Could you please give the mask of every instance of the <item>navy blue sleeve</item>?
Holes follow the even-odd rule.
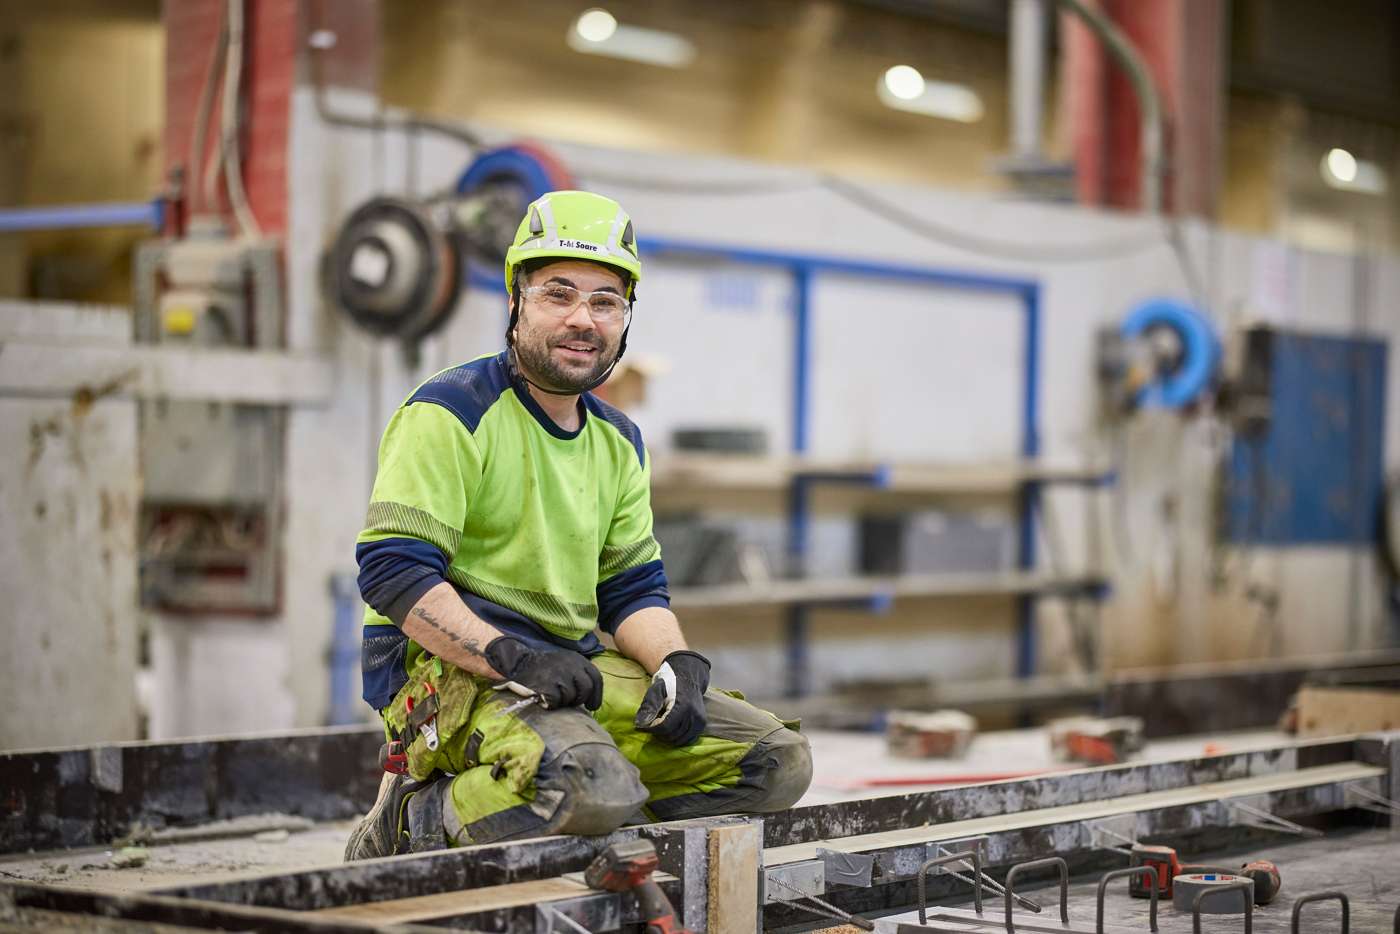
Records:
[[[643,608],[652,606],[670,608],[668,584],[662,561],[658,559],[617,573],[597,586],[598,620],[600,628],[611,635],[615,634],[618,625],[633,613]]]
[[[422,540],[410,538],[392,538],[356,545],[356,556],[360,571],[357,579],[361,595],[366,604],[398,626],[402,625],[407,614],[424,594],[446,578],[448,559],[440,549]]]

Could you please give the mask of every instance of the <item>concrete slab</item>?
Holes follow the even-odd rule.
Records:
[[[143,866],[119,870],[113,862],[121,847],[88,847],[0,857],[0,879],[51,885],[71,886],[88,890],[119,892],[153,890],[179,883],[198,884],[225,880],[245,875],[262,875],[339,864],[355,821],[320,824],[305,832],[286,834],[274,830],[260,840],[255,836],[164,845],[147,845],[150,855]]]

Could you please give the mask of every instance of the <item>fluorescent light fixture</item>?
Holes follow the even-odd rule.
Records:
[[[912,100],[918,98],[925,92],[926,86],[925,80],[919,71],[911,66],[903,65],[897,65],[887,70],[883,79],[885,88],[894,96],[902,100]]]
[[[594,43],[603,42],[612,37],[617,30],[617,21],[607,10],[596,8],[587,11],[579,16],[575,23],[575,30],[581,39]]]
[[[1333,148],[1325,158],[1325,169],[1335,179],[1342,182],[1351,182],[1355,180],[1357,173],[1357,161],[1348,151],[1338,148]]]
[[[682,68],[692,63],[697,52],[694,43],[679,34],[619,23],[607,10],[593,7],[578,16],[566,36],[570,48],[583,53],[601,55],[665,67]]]
[[[894,109],[966,123],[978,122],[984,114],[984,106],[976,92],[966,85],[925,79],[915,68],[899,64],[887,70],[877,83],[877,93],[882,103]]]
[[[1335,189],[1376,195],[1385,193],[1388,189],[1388,182],[1384,171],[1375,163],[1357,159],[1345,149],[1333,148],[1323,157],[1320,170],[1323,181],[1330,187]]]

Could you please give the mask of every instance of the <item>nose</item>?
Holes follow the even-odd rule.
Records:
[[[594,330],[594,324],[587,301],[579,301],[564,320],[565,325],[577,330]]]

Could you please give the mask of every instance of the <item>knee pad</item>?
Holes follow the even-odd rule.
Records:
[[[557,784],[548,780],[543,774],[537,780],[537,792],[542,785],[555,784],[564,791],[551,823],[553,833],[593,835],[611,833],[631,818],[646,801],[648,792],[641,782],[639,770],[612,745],[591,744],[574,747],[556,761]]]
[[[793,730],[782,728],[764,737],[762,743],[765,747],[764,763],[767,771],[764,794],[750,805],[753,812],[769,813],[786,809],[796,804],[809,787],[813,769],[810,747],[806,737]]]
[[[534,710],[526,721],[545,739],[546,749],[535,776],[535,798],[529,807],[546,822],[538,834],[605,834],[617,829],[645,803],[649,793],[641,781],[639,770],[621,754],[604,729],[583,711],[576,709],[554,711]]]

